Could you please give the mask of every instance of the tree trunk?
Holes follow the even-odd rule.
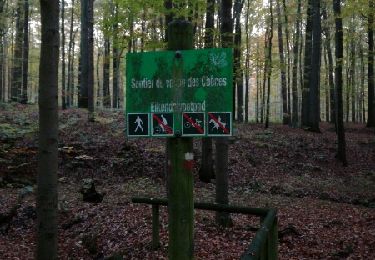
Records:
[[[366,121],[365,118],[365,113],[364,109],[365,105],[364,99],[365,99],[364,93],[365,87],[365,70],[364,53],[363,48],[361,43],[360,46],[360,54],[359,54],[361,66],[360,80],[361,84],[359,108],[360,117],[360,122],[363,123]]]
[[[89,0],[81,0],[81,44],[80,48],[81,58],[81,65],[80,82],[80,86],[78,106],[81,108],[88,108],[88,92],[89,84],[88,80],[89,70],[89,50],[88,33],[89,19],[88,15],[89,9]]]
[[[72,104],[72,97],[71,97],[73,89],[74,81],[72,76],[74,67],[73,64],[73,60],[74,50],[72,54],[72,49],[74,42],[73,35],[73,31],[74,11],[74,0],[72,0],[72,4],[70,21],[69,38],[68,57],[68,81],[67,90],[68,90],[66,94],[66,104],[69,108]]]
[[[103,66],[103,106],[106,108],[110,108],[111,103],[110,100],[110,78],[109,74],[110,70],[110,41],[109,37],[105,36],[104,41],[104,47]]]
[[[270,20],[268,40],[267,53],[268,51],[267,57],[268,65],[266,69],[267,73],[267,100],[265,128],[269,128],[270,105],[270,94],[271,84],[272,64],[272,50],[273,30],[273,9],[272,5],[273,5],[272,0],[269,0]]]
[[[116,3],[113,7],[113,13],[114,21],[112,29],[113,31],[113,43],[112,47],[113,61],[113,78],[112,85],[113,83],[112,90],[112,107],[114,108],[118,108],[119,85],[119,81],[118,77],[119,73],[118,72],[119,70],[118,66],[119,62],[118,61],[119,57],[118,40],[117,33],[118,35],[118,7]]]
[[[11,98],[12,101],[19,101],[21,92],[22,82],[22,59],[23,37],[23,0],[18,0],[17,7],[15,15],[16,17],[16,32],[14,48],[13,59],[12,75]]]
[[[351,96],[351,120],[352,122],[356,122],[356,87],[355,80],[356,82],[355,76],[356,56],[355,43],[355,39],[351,37],[350,42],[350,76]],[[352,17],[352,24],[350,29],[351,30],[354,36],[354,17]]]
[[[330,118],[330,114],[329,107],[330,109],[329,103],[330,105],[329,94],[329,81],[328,64],[327,57],[326,52],[327,54],[327,50],[324,46],[323,59],[324,57],[324,70],[326,71],[325,76],[324,82],[325,102],[325,118],[326,122],[330,122],[329,116]]]
[[[38,186],[36,199],[37,203],[37,242],[36,259],[57,259],[57,206],[58,202],[57,185],[58,155],[58,83],[59,37],[59,4],[57,0],[51,0],[49,1],[40,1],[41,23],[41,32],[42,38],[39,71],[39,124],[38,171],[37,182]]]
[[[267,57],[268,42],[267,40],[269,36],[268,36],[270,32],[269,33],[269,29],[267,26],[264,38],[264,63],[262,88],[261,107],[261,116],[260,114],[261,119],[260,122],[263,123],[264,121],[265,115],[264,117],[265,113],[266,95],[265,97],[266,89],[267,71],[269,61]]]
[[[330,29],[328,25],[328,20],[326,6],[322,11],[323,18],[325,22],[326,26],[325,25],[323,29],[325,34],[326,39],[325,42],[325,47],[327,51],[328,65],[329,86],[330,100],[330,122],[332,123],[336,123],[335,114],[335,89],[333,73],[334,68],[333,67],[333,61],[331,45],[331,34]]]
[[[171,21],[172,23],[173,17],[173,1],[171,0],[164,0],[164,7],[166,11],[165,18],[165,25],[166,23],[165,30],[165,34],[164,32],[165,37],[164,37],[166,42],[168,42],[168,35],[167,30],[168,32],[168,26]]]
[[[306,21],[305,36],[305,45],[304,64],[303,79],[302,100],[302,104],[301,121],[303,128],[309,125],[308,118],[309,120],[309,109],[310,111],[309,102],[309,85],[310,85],[312,66],[311,68],[312,46],[312,27],[313,21],[312,8],[313,10],[312,4],[313,0],[308,0],[307,13]]]
[[[309,93],[309,104],[310,108],[309,112],[309,123],[310,131],[316,132],[320,132],[319,126],[320,118],[320,76],[321,54],[321,27],[320,4],[320,0],[314,0],[313,3],[313,35],[311,67],[311,73]]]
[[[290,82],[291,72],[290,73],[291,65],[290,45],[289,35],[289,31],[288,27],[289,25],[287,12],[286,1],[284,0],[282,0],[283,5],[284,17],[285,36],[286,40],[286,45],[287,53],[286,51],[287,59],[287,66],[286,64],[287,70],[287,109],[289,117],[289,123],[291,120],[291,86]]]
[[[216,169],[216,197],[215,202],[222,204],[228,204],[228,159],[228,138],[222,137],[224,138],[219,138],[216,142],[215,171]],[[223,48],[233,47],[233,30],[232,7],[232,0],[222,0],[221,3],[221,15],[220,13],[221,23],[220,30]],[[232,222],[229,214],[224,212],[216,212],[216,223],[221,226],[225,227],[230,226]]]
[[[301,19],[301,0],[298,0],[297,14],[296,25],[296,30],[294,35],[293,52],[293,58],[292,79],[292,94],[293,98],[292,115],[292,125],[293,127],[297,127],[298,123],[298,85],[297,87],[298,81],[298,68],[299,46],[300,27]]]
[[[61,98],[62,106],[62,110],[66,109],[67,105],[66,106],[67,100],[66,93],[67,93],[66,89],[65,76],[66,75],[65,70],[65,0],[61,0],[61,58],[62,56],[61,65],[61,78],[62,76],[61,83],[61,88],[62,100]]]
[[[333,0],[333,8],[335,16],[335,20],[336,28],[335,37],[336,51],[335,49],[336,66],[335,73],[337,100],[336,110],[338,143],[338,148],[337,155],[338,159],[342,161],[343,165],[346,166],[347,164],[346,155],[346,151],[345,132],[343,120],[343,106],[342,87],[343,83],[342,76],[343,52],[343,29],[341,13],[341,9],[340,0]]]
[[[319,126],[320,116],[320,98],[319,94],[320,76],[320,64],[321,50],[320,46],[321,40],[320,0],[313,1],[309,0],[308,3],[306,30],[305,50],[304,71],[304,84],[302,98],[302,126],[313,132],[320,132]]]
[[[234,47],[234,74],[235,78],[234,82],[237,89],[237,120],[242,123],[244,119],[243,98],[243,74],[241,66],[241,40],[242,36],[241,29],[241,13],[243,6],[243,0],[235,0],[234,9],[235,26]]]
[[[245,93],[245,122],[247,123],[249,120],[249,88],[250,72],[249,74],[250,68],[250,38],[249,25],[250,5],[250,1],[247,2],[247,7],[245,23],[246,43],[245,41],[246,46],[246,50],[245,69],[245,82],[246,86]]]
[[[93,122],[94,120],[94,57],[93,59],[94,51],[94,42],[93,35],[94,27],[93,29],[94,17],[94,11],[93,4],[94,0],[89,0],[88,7],[88,21],[87,19],[88,25],[87,33],[88,41],[88,72],[87,77],[88,77],[87,81],[88,87],[88,121]]]
[[[286,72],[286,66],[284,55],[283,33],[282,26],[282,20],[280,4],[280,0],[277,0],[276,3],[277,8],[278,26],[278,43],[279,51],[281,82],[282,101],[283,113],[283,124],[285,125],[289,124],[290,114],[289,116],[288,106],[288,102]]]
[[[199,172],[199,179],[204,182],[209,182],[215,177],[215,173],[213,167],[213,162],[214,164],[213,157],[212,138],[202,138],[202,153],[201,166]],[[205,48],[213,48],[213,41],[214,21],[215,7],[214,9],[215,0],[207,0],[206,20],[205,31]]]
[[[6,65],[5,64],[6,59],[5,58],[5,54],[7,49],[5,45],[5,36],[4,38],[5,32],[5,21],[1,20],[0,27],[0,102],[5,101],[5,77],[6,79],[5,69]],[[4,12],[4,8],[5,0],[0,0],[0,17],[4,17],[5,16]]]
[[[21,103],[26,104],[28,101],[28,73],[29,51],[29,0],[24,0],[24,9],[23,30],[23,49],[22,70],[22,90]]]
[[[369,0],[368,23],[368,116],[367,127],[375,127],[375,91],[374,64],[374,39],[373,35],[374,19],[374,2],[373,0]]]

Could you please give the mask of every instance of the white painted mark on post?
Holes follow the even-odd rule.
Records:
[[[192,153],[185,153],[185,160],[190,161],[194,159],[194,154]]]

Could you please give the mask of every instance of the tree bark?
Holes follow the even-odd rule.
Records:
[[[215,178],[215,174],[213,166],[214,161],[213,160],[213,151],[212,144],[213,146],[212,138],[202,138],[202,153],[201,166],[199,172],[199,179],[202,181],[207,183],[211,181],[211,179]],[[206,20],[205,31],[205,48],[212,48],[214,43],[213,41],[214,23],[215,7],[214,9],[215,0],[207,0]]]
[[[113,13],[114,21],[112,29],[113,33],[113,42],[112,46],[113,64],[112,71],[113,69],[112,93],[112,107],[114,108],[118,108],[119,86],[119,66],[118,68],[119,62],[119,58],[118,37],[117,38],[118,31],[118,5],[114,3],[113,9]]]
[[[23,38],[23,0],[18,0],[17,7],[15,15],[16,17],[16,33],[15,40],[13,57],[12,74],[11,99],[13,101],[19,101],[21,92],[22,82],[22,60]]]
[[[88,32],[89,20],[88,22],[89,2],[91,0],[81,0],[81,45],[80,47],[81,59],[80,87],[78,105],[81,108],[88,108],[88,92],[89,84],[88,80],[89,76],[88,77],[89,71],[89,51]]]
[[[28,101],[28,79],[29,51],[29,0],[24,0],[24,8],[23,29],[23,49],[22,70],[22,90],[21,103],[26,104]]]
[[[309,104],[309,87],[311,76],[311,70],[312,42],[312,23],[313,25],[312,16],[312,0],[308,0],[307,7],[306,27],[305,30],[305,43],[304,64],[303,79],[302,100],[302,104],[301,121],[303,127],[308,126],[309,112],[310,109]]]
[[[75,0],[72,0],[71,5],[72,3],[70,22],[69,37],[68,58],[68,81],[67,90],[68,90],[66,94],[66,104],[69,108],[72,104],[73,100],[72,95],[74,82],[73,73],[74,66],[73,65],[73,58],[74,54],[73,47],[72,49],[74,42],[73,35],[73,31],[74,11],[74,6]]]
[[[4,38],[5,32],[5,22],[2,17],[5,17],[4,8],[5,0],[0,0],[0,51],[0,102],[5,100],[5,77],[6,79],[5,69],[6,65],[5,60],[6,62],[5,56],[6,52],[4,51],[7,49],[5,45],[5,36]]]
[[[228,138],[222,137],[224,138],[219,138],[216,142],[215,171],[216,169],[216,197],[215,202],[222,204],[228,204],[228,159]],[[221,20],[220,30],[222,42],[221,43],[222,47],[225,48],[233,47],[233,29],[232,6],[232,0],[221,0],[221,12],[220,16]],[[216,223],[219,225],[224,227],[232,225],[232,222],[229,214],[224,212],[216,212]]]
[[[249,25],[250,5],[250,1],[247,1],[247,7],[245,23],[246,43],[245,41],[246,46],[246,50],[245,69],[245,96],[245,122],[247,123],[249,120],[249,90],[250,84],[249,86],[250,75],[249,70],[250,72],[250,34],[249,30],[250,26]]]
[[[337,98],[336,97],[337,102],[336,109],[337,127],[338,145],[337,158],[342,161],[343,165],[346,166],[347,164],[346,155],[346,151],[345,132],[343,120],[343,106],[342,87],[343,83],[342,76],[343,52],[343,29],[341,13],[341,6],[340,0],[333,0],[333,8],[335,16],[335,23],[336,27],[335,38],[335,43],[336,47],[335,54],[336,62],[335,75],[335,79]]]
[[[109,108],[111,104],[110,99],[110,78],[109,74],[110,70],[110,41],[109,37],[105,36],[104,41],[104,47],[103,66],[103,105],[105,108]]]
[[[270,20],[267,49],[267,61],[268,66],[266,67],[267,75],[267,94],[266,115],[265,128],[269,128],[270,105],[270,94],[271,84],[272,64],[272,50],[273,30],[273,9],[272,4],[273,6],[273,0],[269,0]]]
[[[374,2],[373,0],[369,0],[368,5],[368,41],[368,116],[367,127],[375,127],[375,88],[374,67],[374,39],[373,35],[374,21]]]
[[[326,26],[324,26],[323,30],[325,34],[326,39],[325,42],[325,47],[327,51],[328,65],[329,86],[330,104],[330,114],[329,118],[331,123],[336,123],[335,114],[335,87],[333,73],[334,69],[333,66],[333,61],[331,45],[331,34],[330,30],[328,26],[328,20],[326,6],[322,11],[323,18],[325,22]]]
[[[276,3],[278,22],[278,42],[279,52],[280,66],[281,84],[282,100],[283,114],[282,119],[283,117],[283,124],[285,125],[289,124],[290,114],[289,116],[288,105],[288,97],[286,73],[286,66],[284,55],[283,33],[282,26],[282,18],[280,4],[280,0],[277,0]]]
[[[234,9],[235,28],[234,43],[234,74],[235,78],[234,82],[237,90],[237,120],[242,123],[244,119],[243,98],[243,72],[241,66],[241,40],[242,36],[241,27],[241,13],[243,6],[243,0],[235,0]]]
[[[67,93],[66,89],[65,74],[66,76],[65,67],[65,19],[65,0],[61,0],[61,59],[61,78],[62,76],[61,83],[61,94],[62,110],[66,109],[67,105],[67,98],[66,93]]]
[[[321,27],[320,4],[320,0],[313,0],[313,41],[312,46],[311,73],[309,93],[309,104],[310,108],[309,112],[309,123],[310,131],[316,132],[320,132],[319,126],[320,118],[320,76],[321,54]]]
[[[93,122],[94,120],[94,65],[94,57],[93,59],[94,51],[94,42],[93,35],[94,27],[93,29],[94,17],[94,11],[93,4],[94,0],[89,0],[88,7],[88,28],[87,32],[88,42],[88,73],[87,77],[88,77],[87,81],[88,87],[88,121]]]
[[[298,0],[297,14],[296,25],[296,30],[294,35],[293,52],[293,58],[292,79],[292,95],[293,99],[292,114],[292,126],[297,128],[298,124],[298,85],[297,87],[298,81],[298,68],[299,46],[300,29],[301,17],[301,0]]]
[[[57,185],[58,155],[58,76],[59,44],[59,4],[57,0],[40,0],[41,22],[41,32],[42,38],[39,71],[39,139],[38,156],[38,172],[37,181],[38,185],[37,194],[37,242],[36,259],[57,259],[57,206],[58,202]]]

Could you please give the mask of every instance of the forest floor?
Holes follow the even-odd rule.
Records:
[[[279,259],[375,259],[375,131],[358,124],[346,124],[348,167],[344,167],[335,159],[336,137],[332,125],[321,123],[321,133],[313,133],[280,125],[272,125],[267,131],[259,124],[237,124],[238,134],[230,146],[229,175],[229,188],[230,204],[254,207],[273,207],[278,209],[279,229]],[[60,110],[59,141],[59,259],[100,259],[118,254],[125,259],[166,259],[168,243],[167,224],[167,208],[161,207],[161,245],[158,251],[151,250],[151,206],[130,203],[132,196],[165,197],[164,154],[164,139],[126,139],[124,135],[124,117],[122,112],[105,111],[97,113],[96,122],[88,124],[86,111],[78,109]],[[37,130],[38,114],[36,106],[0,104],[0,216],[10,216],[0,222],[0,259],[33,259],[36,244],[35,181],[37,169]],[[233,214],[234,227],[223,229],[216,226],[213,212],[195,210],[195,246],[194,253],[196,259],[237,259],[249,245],[259,224],[259,218]],[[194,189],[196,201],[213,202],[216,185],[200,182],[197,175],[200,155],[200,140],[196,139],[194,145],[197,161],[194,175],[195,179]],[[79,191],[83,178],[93,178],[98,191],[105,194],[102,203],[85,203]]]

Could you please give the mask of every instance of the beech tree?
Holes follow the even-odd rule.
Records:
[[[224,204],[228,204],[229,200],[228,195],[228,156],[229,142],[228,138],[218,138],[216,142],[215,167],[216,172],[216,203]],[[232,0],[221,0],[221,11],[220,15],[221,21],[221,25],[220,30],[222,42],[221,43],[222,47],[227,48],[233,46],[233,29],[232,6]],[[232,222],[229,214],[225,212],[216,212],[216,222],[221,226],[230,226]]]
[[[367,25],[368,29],[368,117],[367,126],[370,127],[374,127],[375,125],[375,90],[374,67],[374,36],[373,38],[374,14],[375,9],[374,6],[374,2],[373,0],[369,0],[368,3],[368,21]]]
[[[335,73],[336,95],[337,95],[336,99],[337,103],[336,108],[337,132],[338,140],[338,148],[337,155],[338,159],[342,161],[344,166],[348,165],[347,164],[346,155],[346,150],[345,133],[343,119],[343,103],[342,90],[343,82],[342,78],[343,50],[343,29],[341,13],[341,0],[333,0],[333,8],[335,16],[335,23],[336,27],[335,36],[335,44],[336,48],[335,50],[336,64]]]
[[[199,179],[204,182],[208,182],[215,177],[213,166],[214,161],[213,160],[213,146],[212,148],[213,143],[212,138],[202,138],[202,155],[201,166],[199,172]],[[214,3],[215,5],[215,0],[207,0],[206,18],[205,33],[205,48],[212,48],[214,45],[214,39],[213,35],[214,31],[214,22],[215,8]]]
[[[40,57],[39,74],[39,136],[38,159],[38,171],[37,182],[38,186],[37,193],[37,242],[36,259],[57,259],[57,206],[58,202],[57,185],[58,155],[58,73],[59,47],[59,4],[58,0],[40,0],[41,24],[41,36],[42,36]]]

